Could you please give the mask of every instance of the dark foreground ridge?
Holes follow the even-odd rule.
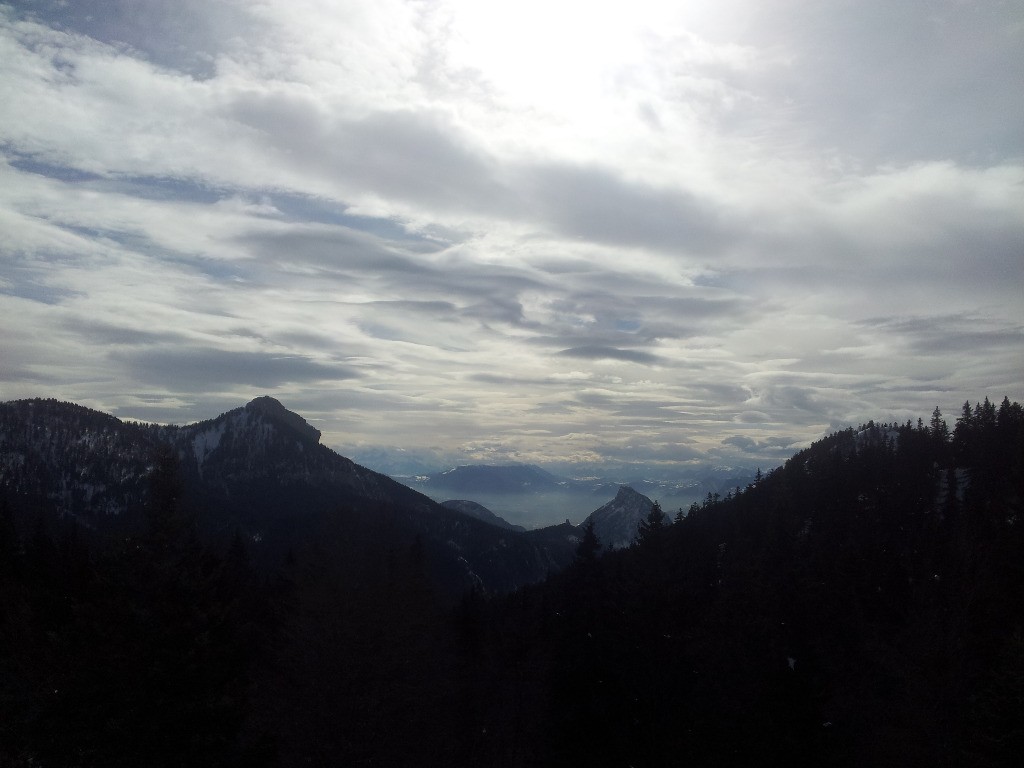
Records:
[[[1024,751],[1024,565],[1024,413],[1017,403],[964,406],[952,430],[937,411],[928,424],[868,424],[831,435],[749,485],[667,515],[652,503],[632,545],[611,551],[570,525],[518,534],[448,510],[327,450],[301,418],[264,399],[201,424],[180,427],[128,424],[90,410],[49,400],[0,404],[0,766],[208,766],[403,765],[498,766],[1013,765]],[[482,587],[482,551],[506,562],[492,576],[499,581],[554,544],[575,549],[574,565],[507,594]],[[468,578],[469,589],[453,609],[449,595]]]

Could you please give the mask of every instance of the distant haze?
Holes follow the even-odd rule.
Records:
[[[613,497],[577,491],[565,491],[523,495],[480,492],[473,495],[472,499],[508,522],[529,529],[544,527],[568,520],[577,526],[589,514]],[[433,499],[440,502],[462,498],[466,495],[448,489],[427,489],[411,483],[410,486],[425,493]]]
[[[544,527],[568,520],[579,525],[587,516],[616,497],[622,485],[660,502],[671,517],[680,508],[687,509],[691,503],[704,499],[708,493],[724,496],[736,487],[744,488],[754,480],[754,472],[744,468],[706,468],[690,475],[680,475],[670,480],[637,477],[628,479],[609,477],[581,480],[553,475],[536,466],[512,465],[471,465],[427,476],[397,478],[439,502],[458,499],[475,501],[511,523],[528,528]]]

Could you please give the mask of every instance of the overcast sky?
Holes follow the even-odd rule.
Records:
[[[189,423],[271,393],[324,432],[323,442],[349,455],[376,445],[436,450],[448,460],[604,463],[661,462],[775,464],[829,431],[871,419],[926,419],[938,404],[952,423],[964,399],[1024,399],[1024,3],[939,0],[624,2],[431,0],[39,0],[0,5],[0,399],[54,397],[145,421]]]

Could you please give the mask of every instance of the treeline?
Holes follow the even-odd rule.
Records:
[[[1024,752],[1024,518],[1024,411],[1006,400],[966,405],[951,428],[936,409],[928,423],[867,424],[831,435],[749,485],[677,512],[651,511],[633,547],[604,554],[592,531],[582,536],[575,565],[543,583],[497,599],[470,592],[453,612],[431,579],[430,550],[383,507],[372,512],[340,507],[279,561],[254,565],[242,536],[213,538],[196,523],[171,452],[146,457],[152,470],[140,523],[104,544],[70,524],[0,501],[0,766],[16,766],[587,765],[862,765],[1007,766]]]

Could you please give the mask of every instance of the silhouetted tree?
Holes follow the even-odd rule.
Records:
[[[641,545],[654,539],[665,527],[667,516],[663,511],[659,502],[657,500],[653,502],[652,507],[647,516],[638,524],[637,541]]]
[[[930,433],[932,437],[936,442],[944,444],[949,440],[950,435],[948,425],[942,417],[941,411],[937,405],[932,414],[929,426]]]
[[[582,531],[582,536],[576,549],[576,559],[581,562],[586,563],[592,563],[596,558],[601,546],[599,538],[595,533],[593,521],[588,519],[584,525]]]

